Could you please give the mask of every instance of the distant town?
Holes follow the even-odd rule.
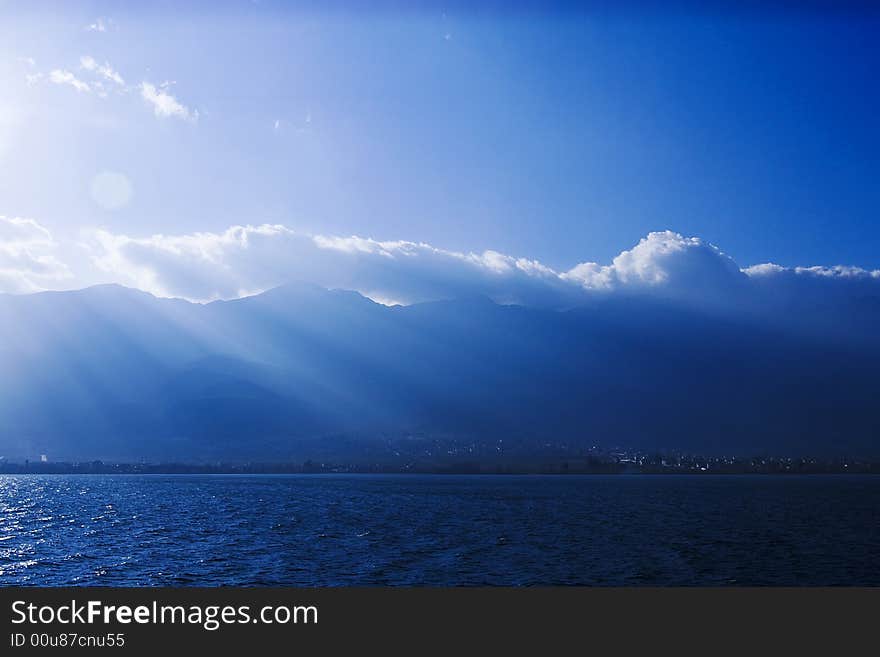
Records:
[[[96,460],[80,461],[60,460],[55,462],[46,455],[18,461],[0,457],[0,474],[330,474],[334,473],[497,474],[680,474],[880,474],[880,460],[873,459],[770,456],[711,456],[674,452],[648,452],[593,448],[568,455],[542,453],[505,455],[498,449],[494,457],[483,450],[447,450],[445,454],[423,451],[418,458],[404,458],[395,450],[394,457],[370,460],[309,458],[304,460],[277,461],[207,462],[120,462]],[[463,458],[470,451],[475,458]]]

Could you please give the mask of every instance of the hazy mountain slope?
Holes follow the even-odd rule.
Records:
[[[840,329],[804,330],[783,314],[755,313],[736,319],[640,298],[610,298],[564,312],[496,305],[483,297],[389,308],[352,293],[291,284],[244,300],[197,305],[112,286],[72,292],[0,297],[0,454],[12,457],[135,459],[299,459],[305,445],[321,439],[325,451],[352,453],[352,437],[410,432],[505,442],[528,450],[548,442],[674,448],[716,452],[877,453],[880,424],[875,400],[880,397],[878,342],[867,329],[876,311],[872,306],[837,313]]]

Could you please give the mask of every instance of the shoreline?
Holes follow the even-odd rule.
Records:
[[[566,477],[601,476],[642,477],[660,477],[677,476],[700,477],[775,476],[787,477],[800,476],[880,476],[880,469],[852,469],[809,471],[697,471],[680,470],[660,471],[655,470],[602,472],[572,471],[568,472],[533,470],[479,471],[455,470],[411,470],[407,471],[389,470],[331,470],[315,472],[264,469],[260,470],[234,469],[201,469],[197,468],[157,469],[134,470],[74,470],[62,471],[50,469],[0,469],[0,476],[42,475],[47,476],[181,476],[195,475],[210,476],[291,476],[316,477],[339,476],[412,476],[501,477],[524,476]]]

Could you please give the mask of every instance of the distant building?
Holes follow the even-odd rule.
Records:
[[[44,463],[48,462],[48,458],[47,455],[43,454],[40,456],[40,460],[43,464]]]

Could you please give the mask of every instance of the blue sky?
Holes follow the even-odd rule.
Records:
[[[28,220],[50,234],[51,245],[10,248],[6,271],[27,256],[48,267],[50,257],[67,272],[56,280],[31,276],[19,292],[41,287],[74,287],[112,279],[175,295],[179,293],[148,282],[165,276],[156,261],[129,255],[124,266],[105,252],[108,240],[223,233],[233,226],[281,225],[306,234],[423,242],[454,254],[498,253],[531,260],[563,273],[586,261],[605,264],[653,231],[669,230],[717,245],[742,268],[771,261],[786,267],[839,264],[878,269],[880,148],[877,15],[862,12],[681,10],[665,15],[643,3],[615,11],[528,8],[505,12],[497,3],[474,12],[461,3],[428,3],[419,9],[300,9],[263,0],[204,6],[166,3],[145,10],[124,2],[0,3],[0,216]],[[237,285],[245,293],[275,282],[264,275]],[[161,244],[164,266],[174,269],[173,246]]]

